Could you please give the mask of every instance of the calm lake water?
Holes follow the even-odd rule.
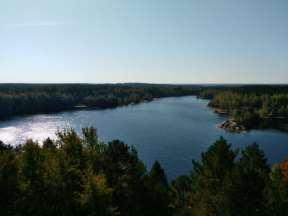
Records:
[[[14,118],[8,121],[0,122],[0,139],[6,143],[15,144],[22,143],[25,139],[30,138],[40,141],[48,137],[55,138],[55,132],[59,129],[70,127],[74,128],[80,132],[82,127],[93,126],[97,128],[100,139],[107,141],[114,139],[119,139],[131,145],[134,145],[138,151],[140,157],[145,163],[148,169],[155,160],[159,160],[165,169],[169,178],[172,179],[178,175],[187,173],[191,169],[192,159],[199,159],[201,152],[205,151],[215,140],[222,136],[232,143],[234,148],[242,148],[251,143],[257,142],[265,152],[268,158],[270,163],[278,162],[288,156],[288,133],[272,130],[255,130],[248,132],[237,134],[227,132],[221,129],[216,128],[216,124],[225,120],[225,117],[213,113],[207,106],[208,101],[189,96],[188,97],[168,98],[161,99],[145,103],[112,109],[100,110],[85,110],[68,112],[64,112],[53,114],[45,114]]]

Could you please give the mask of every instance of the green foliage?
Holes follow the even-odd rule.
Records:
[[[208,152],[202,154],[202,158],[200,162],[193,161],[194,166],[192,173],[192,182],[193,186],[192,191],[193,207],[198,215],[231,215],[231,209],[230,202],[232,198],[231,189],[231,174],[233,170],[236,153],[231,149],[231,145],[227,144],[226,140],[221,138],[217,141],[206,151]]]
[[[288,183],[284,178],[284,176],[281,169],[278,164],[272,167],[272,169],[270,175],[269,183],[266,189],[265,193],[267,209],[269,210],[267,215],[273,216],[284,215],[288,215]]]
[[[187,212],[187,213],[190,212],[190,209],[193,203],[192,202],[192,196],[191,198],[192,192],[192,182],[191,177],[186,175],[182,175],[173,180],[171,184],[171,195],[172,199],[171,208],[172,206],[174,212],[178,213],[181,215]]]
[[[180,176],[169,184],[164,170],[157,160],[153,165],[150,171],[146,171],[144,164],[140,161],[135,149],[118,140],[112,141],[106,144],[99,141],[96,130],[92,128],[84,128],[81,137],[72,129],[59,132],[56,140],[46,139],[41,146],[31,140],[16,148],[0,143],[0,215],[25,215],[34,216],[62,215],[113,216],[117,215],[134,216],[149,216],[153,215],[162,216],[172,215],[177,216],[240,216],[245,215],[249,216],[268,215],[277,216],[288,215],[288,160],[284,161],[270,168],[264,154],[256,144],[248,146],[239,154],[221,137],[203,153],[199,161],[193,161],[193,168],[189,175]]]
[[[169,187],[165,172],[158,161],[155,161],[150,171],[144,180],[145,190],[143,194],[144,199],[143,201],[144,203],[146,200],[145,206],[145,210],[144,208],[145,215],[153,215],[166,216],[170,215],[170,209],[168,208],[171,201],[169,191]],[[146,201],[149,200],[149,202]]]
[[[37,143],[30,140],[15,149],[0,142],[0,187],[1,197],[0,201],[1,215],[27,215],[31,216],[52,215],[123,215],[127,216],[142,215],[153,215],[156,199],[165,200],[168,193],[168,183],[164,172],[159,163],[151,177],[144,165],[139,159],[135,149],[118,140],[112,141],[107,144],[100,142],[95,128],[84,128],[80,137],[73,129],[67,129],[57,133],[57,140],[46,139],[41,146]],[[145,200],[146,194],[152,194],[152,188],[147,188],[148,182],[153,182],[155,189],[153,200]],[[167,212],[169,201],[161,204],[161,211]],[[146,210],[147,206],[154,207]]]
[[[153,183],[154,184],[158,184],[158,183],[164,186],[164,187],[168,187],[168,183],[166,175],[164,169],[163,169],[158,161],[155,161],[150,171],[149,176],[151,180]]]
[[[1,193],[0,200],[0,211],[1,215],[5,215],[9,216],[14,214],[15,204],[16,204],[15,200],[16,200],[19,193],[19,183],[17,173],[18,173],[18,169],[17,162],[15,154],[9,146],[5,146],[0,140],[0,195]]]
[[[246,86],[246,87],[215,89],[203,94],[204,96],[209,93],[209,97],[211,100],[209,106],[228,112],[231,118],[235,120],[240,124],[247,128],[251,128],[258,127],[261,122],[268,119],[280,119],[284,120],[288,118],[288,91],[287,87],[259,86]]]
[[[249,146],[242,151],[240,156],[234,151],[231,148],[223,138],[217,141],[203,154],[200,162],[194,162],[194,166],[190,175],[178,177],[171,185],[173,209],[174,215],[219,216],[225,215],[229,216],[233,215],[238,216],[246,215],[250,216],[265,215],[275,215],[279,216],[286,215],[288,210],[288,185],[284,178],[283,169],[275,168],[271,170],[267,163],[264,153],[259,149],[258,145],[254,144]]]
[[[141,208],[141,204],[136,202],[141,198],[141,193],[142,181],[145,174],[145,166],[138,158],[136,150],[132,147],[131,147],[118,140],[114,140],[116,141],[109,142],[105,149],[104,154],[104,170],[107,177],[107,181],[109,186],[113,187],[113,203],[116,207],[118,204],[120,212],[125,212],[125,215],[137,215]]]
[[[80,84],[0,84],[0,119],[8,118],[17,115],[54,112],[88,107],[101,109],[110,108],[153,100],[155,98],[174,96],[196,95],[199,97],[211,100],[209,104],[213,107],[229,113],[230,117],[234,119],[247,128],[259,127],[259,120],[274,119],[288,119],[288,90],[287,86],[255,86],[251,85],[245,86],[220,86],[182,85],[138,84],[101,84],[96,85]],[[267,124],[260,124],[268,128],[271,124],[264,122]]]
[[[65,110],[71,110],[80,107],[112,108],[119,106],[137,103],[145,101],[150,101],[154,98],[173,96],[195,95],[198,91],[198,87],[194,86],[164,85],[140,84],[100,84],[96,85],[80,84],[0,84],[0,119],[7,118],[17,115],[54,112]]]
[[[257,144],[254,144],[249,146],[243,151],[240,159],[237,163],[238,167],[238,174],[236,191],[239,196],[237,199],[238,206],[243,205],[236,211],[241,215],[265,215],[266,210],[264,205],[265,201],[264,193],[268,179],[270,170],[264,152],[260,150]]]
[[[95,175],[91,169],[88,169],[84,175],[83,178],[83,183],[82,187],[83,189],[80,194],[80,201],[82,210],[82,214],[91,216],[104,215],[102,216],[114,215],[116,210],[112,208],[112,192],[113,190],[107,186],[105,175],[101,174]]]

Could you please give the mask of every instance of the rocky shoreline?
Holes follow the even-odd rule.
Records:
[[[228,115],[228,111],[223,109],[217,108],[212,108],[215,114],[216,113],[222,115]]]
[[[230,132],[235,132],[239,133],[245,131],[246,131],[246,130],[245,126],[238,124],[235,120],[231,119],[229,119],[227,120],[222,123],[216,126],[219,128],[225,129],[226,130]]]

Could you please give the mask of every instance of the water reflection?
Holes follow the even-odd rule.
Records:
[[[268,158],[270,163],[277,162],[288,156],[288,133],[274,130],[253,130],[246,133],[234,134],[228,133],[223,130],[215,127],[217,124],[225,120],[225,117],[217,115],[207,108],[208,101],[198,99],[194,97],[180,97],[178,98],[167,98],[153,101],[153,102],[136,105],[104,110],[86,110],[45,115],[38,115],[15,118],[8,121],[0,122],[0,140],[12,144],[19,144],[23,142],[28,138],[41,141],[48,137],[55,138],[55,132],[60,129],[72,127],[79,133],[82,127],[86,127],[93,126],[97,128],[100,138],[105,141],[109,141],[113,139],[119,139],[131,145],[134,145],[138,151],[140,157],[149,168],[155,160],[159,160],[167,171],[168,177],[171,178],[189,171],[192,165],[192,159],[199,159],[201,152],[205,151],[216,139],[222,136],[232,143],[234,148],[243,148],[247,145],[256,141],[265,152]]]
[[[23,143],[27,139],[32,139],[41,142],[48,137],[54,139],[56,135],[55,135],[57,131],[66,128],[70,128],[70,122],[65,119],[58,114],[52,115],[39,115],[23,117],[13,118],[15,119],[0,124],[1,128],[0,129],[0,138],[4,143],[11,144],[15,145]]]

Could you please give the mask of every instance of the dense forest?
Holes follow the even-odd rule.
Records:
[[[215,85],[176,85],[154,84],[134,84],[54,84],[0,84],[0,120],[18,115],[41,113],[47,113],[66,110],[72,110],[78,108],[94,108],[98,109],[109,108],[125,105],[139,103],[145,101],[150,101],[156,98],[175,96],[180,96],[193,95],[211,100],[209,104],[213,108],[218,112],[228,114],[230,118],[245,129],[274,127],[281,129],[288,130],[288,85],[282,85]]]
[[[0,119],[8,118],[16,115],[42,113],[46,113],[73,109],[77,107],[111,108],[123,105],[127,105],[133,103],[137,103],[145,101],[150,101],[156,98],[174,96],[194,95],[198,92],[200,87],[196,86],[180,85],[164,85],[142,84],[97,84],[93,85],[87,84],[0,84]]]
[[[225,88],[223,87],[206,89],[200,92],[200,96],[211,100],[209,105],[214,108],[216,112],[227,114],[239,124],[244,126],[248,129],[262,127],[268,127],[281,126],[281,129],[285,129],[288,130],[287,124],[288,114],[288,87],[284,85],[285,86],[251,86],[233,87]]]
[[[288,159],[270,167],[264,154],[259,148],[257,144],[252,144],[240,152],[231,148],[231,145],[221,138],[208,148],[199,161],[193,161],[191,173],[181,176],[168,183],[164,170],[159,162],[155,162],[151,169],[147,170],[137,155],[137,151],[132,147],[118,140],[105,143],[98,140],[97,133],[94,128],[84,128],[80,136],[72,129],[58,132],[56,140],[47,139],[41,145],[29,139],[22,145],[14,147],[0,143],[0,214],[5,216],[16,215],[38,216],[47,215],[87,215],[103,216],[107,215],[140,216],[189,216],[241,216],[245,215],[250,216],[281,216],[288,215]]]

